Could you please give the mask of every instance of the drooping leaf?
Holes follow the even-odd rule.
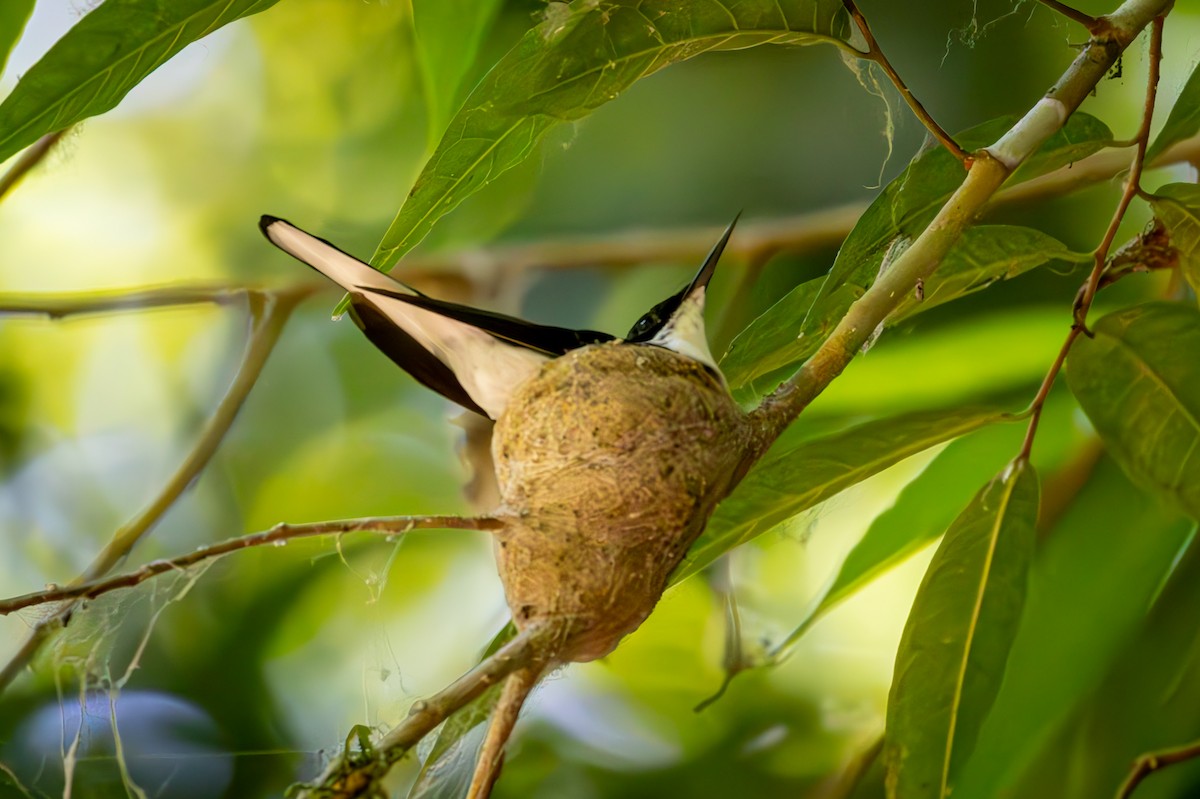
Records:
[[[916,477],[901,491],[893,506],[877,517],[860,540],[849,552],[832,580],[812,601],[795,630],[784,639],[781,650],[798,640],[819,618],[881,574],[924,547],[944,533],[958,511],[970,501],[978,486],[988,480],[1005,461],[1010,459],[1020,443],[1021,430],[1006,424],[982,430],[952,442]]]
[[[956,783],[953,799],[994,799],[998,796],[1021,796],[1014,785],[1042,749],[1069,718],[1073,708],[1097,687],[1112,662],[1130,644],[1167,575],[1173,570],[1182,546],[1190,539],[1193,524],[1134,487],[1112,462],[1102,458],[1088,482],[1056,526],[1044,537],[1031,573],[1025,614],[1009,657],[1004,683],[980,735],[973,756]]]
[[[371,259],[372,266],[386,270],[421,240],[437,220],[496,177],[528,158],[543,135],[557,124],[583,118],[630,87],[636,81],[668,65],[709,51],[742,49],[762,44],[806,45],[823,41],[844,43],[849,31],[848,16],[838,0],[662,0],[653,4],[638,0],[614,0],[603,3],[578,0],[549,5],[544,21],[528,32],[492,69],[468,97],[453,119]]]
[[[797,444],[788,438],[781,438],[726,500],[722,502],[672,578],[675,583],[696,572],[726,552],[750,540],[853,485],[910,456],[1007,417],[992,409],[969,408],[943,411],[926,411],[868,422],[826,437]]]
[[[1145,155],[1147,162],[1151,162],[1176,143],[1192,136],[1200,131],[1200,63],[1194,69],[1181,91],[1169,114],[1166,122],[1153,143],[1147,150]]]
[[[965,172],[960,162],[942,147],[926,150],[885,188],[860,219],[845,241],[803,327],[805,334],[823,340],[852,301],[871,285],[885,263],[897,257],[924,228],[963,180]],[[1097,151],[1111,142],[1112,134],[1105,124],[1085,113],[1076,113],[1010,178],[1010,183],[1031,179]],[[1013,119],[999,119],[984,123],[955,137],[967,150],[989,145],[1012,126]],[[834,298],[841,296],[841,303],[830,303]]]
[[[0,6],[0,75],[3,74],[8,58],[23,32],[35,5],[35,0],[5,0]]]
[[[1200,186],[1193,183],[1174,183],[1161,187],[1149,201],[1157,219],[1166,227],[1170,237],[1170,243],[1179,253],[1182,274],[1195,291],[1200,291]]]
[[[0,106],[0,162],[39,138],[114,108],[127,93],[155,69],[188,45],[227,24],[273,6],[277,0],[173,0],[165,3],[160,0],[108,0],[81,19],[25,75]]]
[[[1067,363],[1067,380],[1073,392],[1113,456],[1137,482],[1169,498],[1192,516],[1200,519],[1200,357],[1200,311],[1184,304],[1150,303],[1109,314],[1096,323],[1093,338],[1080,336],[1073,347]]]
[[[431,147],[443,132],[451,116],[457,109],[464,90],[463,82],[476,59],[482,42],[503,4],[497,0],[413,0],[412,8],[416,50],[422,74]]]
[[[922,581],[900,641],[887,712],[884,752],[889,797],[907,799],[946,799],[959,772],[971,755],[980,729],[996,698],[1024,605],[1029,568],[1033,558],[1038,507],[1038,483],[1033,468],[1025,461],[1016,461],[984,488],[949,528]]]

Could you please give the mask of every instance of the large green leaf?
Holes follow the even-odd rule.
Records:
[[[1146,162],[1151,162],[1174,144],[1200,132],[1200,64],[1198,64],[1186,82],[1168,116],[1167,121],[1146,153]]]
[[[903,799],[944,799],[949,796],[956,777],[973,750],[980,729],[996,698],[1024,605],[1029,568],[1033,558],[1038,507],[1038,483],[1033,468],[1026,461],[1017,461],[981,490],[951,526],[933,558],[920,587],[901,638],[888,704],[884,752],[889,797]]]
[[[1022,778],[1013,796],[1052,796],[1056,799],[1088,799],[1113,796],[1114,787],[1122,783],[1138,755],[1175,746],[1200,736],[1200,643],[1194,610],[1200,606],[1200,550],[1190,545],[1128,645],[1119,650],[1102,685],[1086,699],[1080,710],[1063,726],[1055,744],[1041,747],[1036,761]],[[1194,795],[1196,769],[1172,768],[1156,776],[1134,795],[1139,799],[1154,797],[1184,797]],[[1065,763],[1086,764],[1085,768],[1062,768]]]
[[[885,188],[860,219],[845,241],[802,329],[806,336],[815,337],[818,343],[824,339],[852,302],[872,284],[886,261],[890,262],[921,232],[963,180],[965,172],[960,162],[944,148],[938,147],[926,151]],[[1038,176],[1097,151],[1111,142],[1112,134],[1105,124],[1085,113],[1076,113],[1019,169],[1010,182],[1017,182]],[[968,150],[990,144],[1011,127],[1013,120],[998,118],[961,133],[956,139]]]
[[[1169,303],[1151,303],[1109,314],[1094,326],[1094,338],[1080,337],[1073,347],[1067,363],[1067,382],[1111,453],[1136,481],[1172,499],[1193,517],[1200,518],[1200,317],[1200,311],[1186,305]]]
[[[422,74],[431,144],[442,134],[463,93],[463,82],[476,59],[480,46],[502,5],[501,0],[413,0],[412,6],[416,50]]]
[[[1013,786],[1082,699],[1097,687],[1113,660],[1128,647],[1192,533],[1192,524],[1133,486],[1113,463],[1103,459],[1060,521],[1043,539],[1032,570],[1024,617],[1010,654],[1004,683],[978,739],[975,752],[955,786],[953,799],[994,799],[999,796],[1026,796]]]
[[[945,532],[959,510],[971,500],[979,485],[987,480],[1019,448],[1021,431],[1010,425],[995,425],[950,443],[927,467],[902,490],[892,507],[878,516],[858,543],[850,550],[834,578],[812,601],[796,628],[779,646],[780,652],[799,639],[817,620],[878,576],[930,543]]]
[[[9,56],[22,34],[35,5],[35,0],[5,0],[0,6],[0,75],[2,75]]]
[[[1179,253],[1182,274],[1195,291],[1200,292],[1200,186],[1193,183],[1174,183],[1161,187],[1156,194],[1150,198],[1150,203],[1157,218],[1167,228],[1171,244]]]
[[[993,409],[968,409],[925,411],[869,422],[823,438],[797,443],[787,437],[778,441],[717,510],[672,577],[674,583],[698,571],[729,550],[760,535],[851,486],[908,457],[1007,417]]]
[[[435,222],[493,179],[525,160],[545,133],[557,124],[583,118],[646,76],[666,66],[709,51],[741,49],[767,43],[800,45],[826,41],[844,43],[850,29],[846,12],[839,0],[611,0],[601,3],[590,0],[549,4],[544,21],[528,32],[514,48],[501,59],[471,93],[453,119],[372,257],[371,265],[387,270],[426,235]]]
[[[270,8],[277,0],[109,0],[85,16],[34,65],[0,106],[0,162],[38,139],[114,107],[135,85],[187,45],[240,18]]]

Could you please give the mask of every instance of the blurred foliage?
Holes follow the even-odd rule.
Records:
[[[1194,171],[1179,166],[1151,171],[1116,240],[1120,246],[1158,215],[1180,251],[1182,270],[1132,276],[1107,289],[1047,406],[1028,470],[1007,471],[1025,428],[1011,419],[1032,397],[1071,322],[1071,302],[1121,191],[1117,180],[996,209],[963,237],[919,297],[915,290],[871,347],[796,422],[717,515],[652,617],[609,658],[554,674],[526,708],[496,796],[841,796],[838,778],[883,731],[896,652],[903,664],[886,757],[901,798],[938,795],[918,771],[938,764],[957,798],[1110,796],[1136,755],[1198,737],[1195,518],[1200,407]],[[482,249],[496,244],[722,224],[740,207],[747,224],[859,202],[865,210],[845,242],[728,258],[711,291],[710,324],[730,346],[721,364],[740,400],[754,401],[788,377],[961,182],[962,165],[936,147],[874,66],[843,67],[852,26],[839,2],[614,2],[103,1],[84,13],[71,0],[4,0],[0,19],[0,170],[43,135],[73,124],[60,146],[2,202],[0,306],[22,296],[216,282],[277,286],[309,278],[262,241],[253,225],[262,212],[289,216],[354,253],[397,268],[428,292],[553,324],[620,331],[687,278],[694,263],[526,271],[497,269]],[[60,795],[68,764],[75,797],[127,796],[129,781],[160,797],[269,797],[318,772],[358,723],[380,732],[473,664],[508,619],[485,535],[429,531],[392,540],[346,536],[257,549],[87,602],[0,700],[0,797]],[[0,317],[0,595],[70,580],[184,460],[236,371],[248,333],[243,301],[55,320]],[[277,523],[371,515],[468,512],[451,408],[392,366],[348,324],[327,321],[338,294],[326,290],[296,312],[213,461],[128,558],[127,568]],[[1070,62],[1084,31],[1035,2],[935,0],[921,7],[864,0],[863,9],[890,60],[935,118],[969,147],[989,144],[1037,99]],[[1147,51],[1136,44],[1081,112],[1012,181],[1027,181],[1132,135],[1141,114]],[[1152,155],[1200,132],[1197,9],[1180,2],[1169,16]],[[453,796],[478,744],[478,716],[458,718],[394,771],[394,795]],[[739,543],[729,562],[747,659],[755,665],[703,714],[692,711],[722,680],[722,593],[697,573]],[[1149,777],[1137,797],[1189,797],[1200,791],[1200,765]],[[35,607],[0,620],[0,658],[8,659],[44,614]],[[855,797],[887,796],[882,758],[853,789]],[[954,742],[938,761],[922,760],[927,737]],[[168,782],[152,767],[166,756],[185,770]],[[1110,12],[1109,0],[1083,0],[1084,13]]]

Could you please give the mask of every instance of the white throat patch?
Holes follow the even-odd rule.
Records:
[[[704,313],[706,289],[703,286],[684,299],[670,320],[656,336],[647,343],[668,349],[704,364],[720,375],[720,371],[710,351],[707,340],[704,319]]]

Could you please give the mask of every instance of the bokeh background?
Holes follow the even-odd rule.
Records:
[[[431,532],[384,540],[309,541],[235,554],[196,574],[180,575],[93,602],[0,702],[0,760],[46,795],[62,795],[60,729],[87,728],[72,796],[124,796],[105,737],[115,712],[137,781],[163,785],[157,796],[267,797],[315,771],[358,723],[381,729],[470,666],[507,617],[485,536],[467,532]],[[262,212],[286,217],[364,257],[370,255],[434,143],[415,52],[411,7],[401,0],[287,0],[198,42],[149,78],[114,111],[84,124],[0,208],[0,293],[46,293],[217,281],[276,285],[310,278],[302,267],[268,246],[255,227]],[[554,133],[535,156],[441,221],[417,255],[564,237],[723,224],[740,208],[750,222],[869,200],[924,144],[924,131],[890,91],[873,97],[832,47],[766,48],[702,56],[649,77],[587,119]],[[724,619],[720,594],[700,576],[668,592],[654,616],[609,658],[558,673],[533,698],[497,793],[504,797],[817,796],[880,730],[898,635],[928,554],[919,553],[821,621],[783,665],[743,675],[703,714],[692,709],[720,685]],[[204,305],[59,321],[0,318],[0,594],[13,595],[72,578],[124,521],[149,502],[189,450],[236,369],[248,331],[245,307]],[[132,555],[131,565],[274,524],[369,515],[467,512],[452,408],[392,366],[346,321],[330,322],[333,291],[310,299],[292,320],[213,463]],[[820,431],[889,412],[998,399],[1022,407],[1061,343],[1078,278],[1058,264],[930,313],[884,338],[820,399],[802,423]],[[885,51],[936,118],[951,131],[1027,109],[1068,64],[1084,34],[1034,2],[940,0],[919,4],[861,3]],[[733,553],[729,570],[751,652],[786,634],[858,536],[932,454],[908,460]],[[495,275],[467,256],[442,284],[459,297],[547,323],[622,332],[649,306],[679,287],[696,264],[664,263]],[[1037,226],[1082,252],[1096,244],[1119,189],[1107,183],[1066,198],[1004,211],[1000,220]],[[1084,107],[1125,137],[1135,132],[1144,84],[1143,42]],[[828,269],[833,248],[775,256],[732,316],[748,320],[793,286]],[[87,9],[82,3],[42,0],[0,83],[6,89]],[[1162,95],[1173,99],[1200,53],[1200,12],[1182,1],[1167,25]],[[1040,466],[1061,464],[1086,443],[1087,428],[1069,398],[1055,393],[1039,443]],[[475,75],[506,51],[546,7],[527,0],[507,3],[485,42]],[[0,658],[14,652],[37,613],[0,618]],[[712,320],[723,319],[738,268],[730,259],[713,290]],[[123,689],[78,700],[82,672],[120,683]],[[151,755],[165,739],[193,747],[165,767]],[[1123,477],[1107,465],[1097,491],[1122,491]],[[1154,291],[1147,283],[1118,287],[1110,302]],[[1148,218],[1138,211],[1127,224],[1130,235]],[[399,784],[416,773],[411,763],[396,770]],[[1078,2],[1094,14],[1108,3]]]

